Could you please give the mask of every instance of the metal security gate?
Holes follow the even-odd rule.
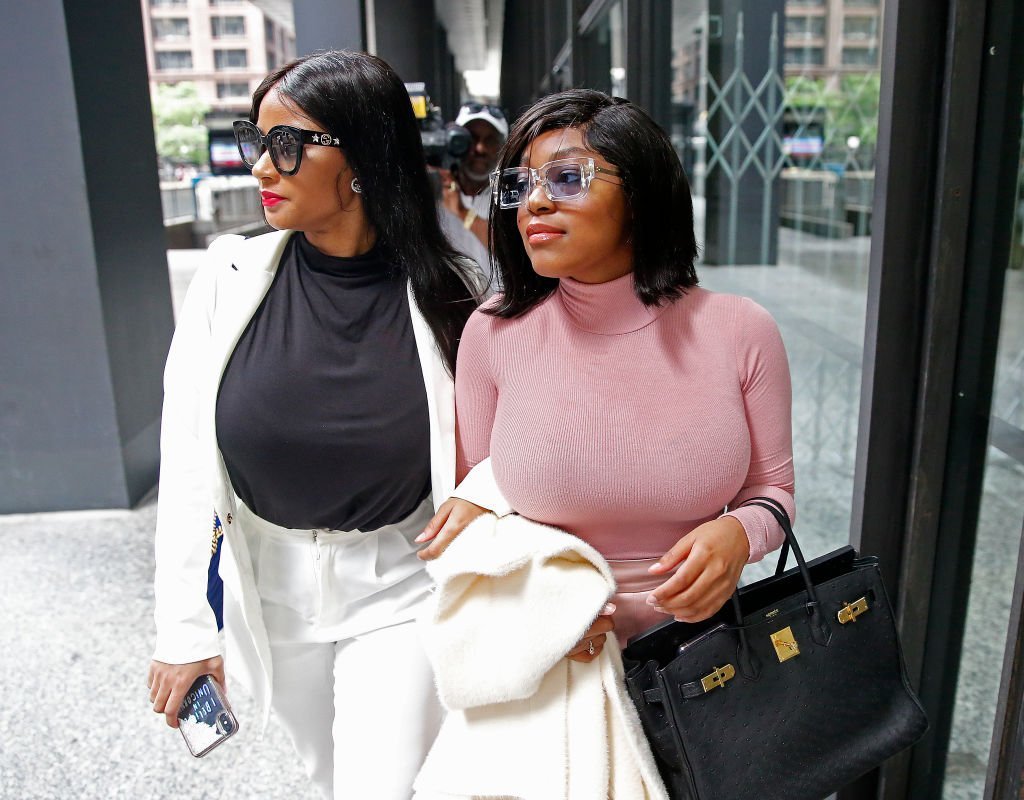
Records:
[[[717,77],[709,70],[706,75],[706,143],[704,172],[708,183],[717,181],[727,199],[719,213],[724,213],[723,257],[718,263],[737,264],[737,242],[741,234],[743,192],[759,196],[759,246],[756,251],[758,263],[772,263],[773,241],[779,224],[834,239],[869,233],[874,179],[874,146],[876,138],[880,75],[877,69],[825,79],[800,74],[785,80],[781,69],[780,14],[772,13],[768,38],[767,67],[751,75],[747,55],[749,34],[743,10],[736,13],[736,34],[731,44],[730,71]],[[817,147],[801,151],[799,142],[817,141]],[[773,203],[779,202],[778,224],[773,221]]]

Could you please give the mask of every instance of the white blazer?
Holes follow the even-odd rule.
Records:
[[[236,522],[235,497],[217,440],[215,417],[217,394],[224,369],[240,337],[270,287],[291,231],[280,231],[246,240],[239,236],[221,236],[209,248],[206,261],[193,278],[179,316],[165,367],[159,491],[156,537],[155,615],[157,636],[154,659],[168,663],[188,663],[222,654],[216,623],[205,593],[216,516],[224,527],[219,571],[224,583],[224,656],[231,676],[249,690],[267,719],[272,681],[270,650],[246,541]],[[454,387],[429,327],[408,290],[413,331],[427,393],[429,419],[432,496],[435,508],[453,492],[455,476]],[[487,464],[475,482],[489,496],[476,495],[481,505],[491,501],[495,491]]]

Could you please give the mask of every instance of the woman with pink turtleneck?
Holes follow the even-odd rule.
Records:
[[[457,364],[457,479],[488,456],[500,494],[490,511],[513,512],[572,533],[600,550],[614,570],[619,594],[567,656],[584,662],[595,658],[613,628],[621,641],[671,615],[686,622],[707,619],[728,600],[745,566],[782,544],[783,534],[767,509],[743,504],[755,496],[775,498],[794,517],[790,379],[785,351],[776,325],[766,311],[748,299],[697,288],[692,204],[686,178],[668,138],[642,110],[627,101],[589,90],[574,90],[543,98],[521,116],[510,133],[495,177],[491,235],[504,291],[471,316],[462,337]],[[436,556],[451,537],[444,525],[448,514],[480,511],[455,497],[441,507],[422,538],[437,537],[424,556]]]

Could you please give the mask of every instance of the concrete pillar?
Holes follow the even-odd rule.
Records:
[[[321,49],[344,49],[361,51],[366,49],[366,37],[364,31],[363,4],[360,0],[294,0],[293,7],[297,56],[305,55]]]
[[[433,102],[441,105],[448,119],[452,118],[457,110],[459,85],[454,72],[453,60],[447,46],[447,35],[436,19],[433,0],[419,0],[414,3],[400,0],[294,0],[294,14],[297,52],[301,55],[320,49],[339,49],[366,50],[372,48],[376,54],[388,62],[405,82],[424,82]],[[371,29],[367,29],[367,18],[373,21]]]
[[[626,18],[627,95],[630,100],[644,108],[667,133],[671,127],[672,4],[654,0],[628,0],[625,6]]]
[[[4,223],[0,228],[0,270],[5,286],[0,299],[0,513],[131,506],[156,483],[162,367],[173,326],[140,7],[138,0],[4,2],[5,41],[0,51],[0,94],[5,98],[0,117],[0,140],[7,144],[4,172]]]
[[[443,88],[436,85],[436,62],[438,55],[435,50],[438,46],[435,29],[435,14],[433,0],[411,3],[400,0],[374,0],[377,54],[388,62],[405,82],[425,82],[428,94],[433,98]]]

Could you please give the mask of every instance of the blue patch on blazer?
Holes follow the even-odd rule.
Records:
[[[219,574],[219,565],[222,546],[222,536],[217,538],[217,546],[211,557],[208,572],[207,597],[209,604],[215,615],[218,630],[223,629],[223,582]],[[215,516],[214,523],[215,529],[220,529],[221,525],[219,517]]]

